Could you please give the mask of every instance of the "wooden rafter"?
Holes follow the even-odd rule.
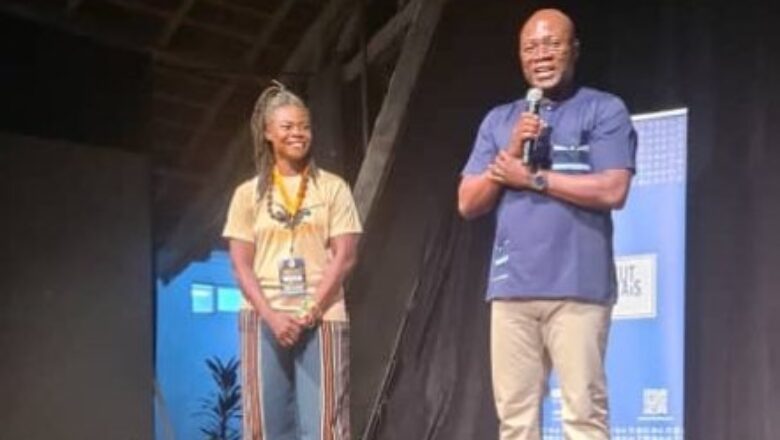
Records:
[[[369,64],[380,54],[386,50],[398,39],[402,36],[404,31],[412,20],[419,5],[417,0],[410,2],[378,31],[371,38],[367,46],[367,60]],[[364,64],[361,54],[357,54],[342,68],[342,77],[345,82],[351,81],[361,74]]]
[[[154,16],[160,18],[167,19],[175,14],[168,10],[155,7],[143,3],[135,2],[128,0],[103,0],[105,3],[124,10],[126,11],[144,14]]]
[[[169,24],[173,26],[171,34],[183,24],[192,26],[213,34],[232,39],[248,44],[253,43],[253,37],[244,33],[236,32],[231,29],[207,23],[186,17],[186,13],[190,10],[195,0],[187,0],[180,8],[173,12],[144,4],[125,0],[102,0],[107,3],[126,10],[153,16],[167,20]]]
[[[170,51],[153,48],[133,47],[139,51],[149,55],[152,61],[158,64],[176,68],[189,70],[222,78],[231,77],[236,77],[240,78],[244,81],[249,81],[264,82],[266,75],[249,68],[243,63],[236,60],[231,60],[223,58],[217,59],[205,58],[200,56],[187,54],[185,55]]]
[[[196,0],[182,0],[182,2],[174,15],[170,18],[157,42],[160,47],[166,47],[170,42],[173,36],[179,28],[184,19],[194,5]]]
[[[244,61],[247,65],[251,65],[256,60],[263,50],[269,46],[273,36],[280,27],[284,20],[289,14],[297,0],[286,0],[278,8],[270,19],[245,55]]]
[[[198,20],[187,18],[186,17],[181,21],[185,24],[211,33],[217,35],[238,41],[246,45],[250,45],[254,42],[254,37],[245,33],[237,32],[225,27],[206,23]]]
[[[234,3],[227,2],[222,0],[202,0],[204,1],[231,11],[245,15],[253,16],[253,17],[261,19],[267,19],[271,17],[271,14],[264,12],[259,11],[253,8]]]
[[[345,54],[349,51],[351,46],[357,41],[361,31],[361,12],[362,8],[356,8],[351,14],[344,24],[342,31],[338,38],[335,51],[337,55]]]
[[[321,57],[327,52],[326,48],[338,35],[336,31],[344,20],[348,13],[356,4],[358,0],[330,0],[318,18],[309,28],[292,54],[287,60],[282,71],[287,72],[300,72],[311,71],[319,62]]]
[[[359,211],[364,221],[368,221],[372,210],[381,191],[392,163],[393,152],[416,81],[428,51],[444,5],[447,0],[417,0],[413,2],[419,7],[413,22],[410,26],[381,108],[377,117],[367,151],[359,172],[354,191],[355,199]]]

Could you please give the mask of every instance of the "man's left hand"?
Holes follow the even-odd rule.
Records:
[[[522,163],[522,160],[502,150],[499,153],[492,164],[488,168],[488,178],[493,181],[516,189],[526,189],[531,187],[531,180],[532,174],[530,168]]]

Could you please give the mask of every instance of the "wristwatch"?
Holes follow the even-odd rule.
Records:
[[[531,177],[530,185],[531,183],[531,188],[539,192],[544,192],[547,188],[548,184],[546,176],[542,171],[536,171]]]

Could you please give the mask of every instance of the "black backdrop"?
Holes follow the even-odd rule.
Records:
[[[712,440],[775,439],[780,429],[780,364],[780,299],[776,287],[780,281],[780,235],[775,231],[780,222],[780,153],[774,141],[780,134],[778,99],[780,71],[780,14],[774,1],[661,1],[631,2],[611,0],[592,2],[554,2],[575,18],[583,47],[578,76],[583,82],[621,94],[634,113],[686,106],[689,110],[688,266],[686,330],[686,438]],[[446,8],[436,39],[411,105],[393,169],[376,213],[369,221],[361,261],[348,291],[353,330],[353,409],[355,430],[361,434],[372,420],[370,439],[495,439],[496,425],[489,384],[487,334],[488,316],[481,292],[492,231],[491,218],[467,224],[455,215],[455,193],[459,170],[465,161],[479,121],[490,106],[519,97],[525,92],[515,55],[515,27],[529,12],[550,2],[495,0],[488,2],[451,0]]]

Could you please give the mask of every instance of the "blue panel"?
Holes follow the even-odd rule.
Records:
[[[221,312],[237,312],[240,310],[242,302],[242,296],[240,290],[235,287],[218,286],[217,289],[217,310]]]
[[[191,297],[191,307],[192,313],[215,313],[214,287],[207,284],[192,284],[190,289]]]

